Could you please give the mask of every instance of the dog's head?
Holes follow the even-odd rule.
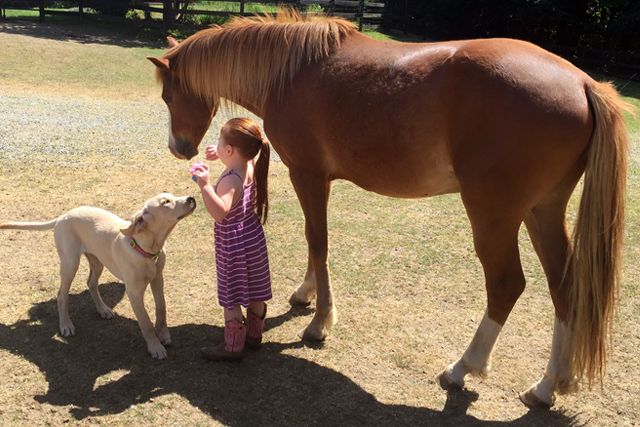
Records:
[[[146,201],[142,209],[133,215],[130,226],[119,231],[126,236],[131,236],[147,231],[153,233],[156,241],[166,239],[172,230],[179,221],[189,215],[195,210],[196,202],[194,196],[176,197],[168,193],[162,193]]]

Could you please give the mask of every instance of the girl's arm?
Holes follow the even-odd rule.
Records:
[[[215,220],[220,221],[226,217],[242,191],[242,182],[238,179],[222,179],[218,184],[218,193],[215,192],[209,181],[209,171],[207,165],[204,165],[192,174],[197,177],[197,182],[200,188],[204,203],[207,210]]]

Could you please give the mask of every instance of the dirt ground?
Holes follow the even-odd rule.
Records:
[[[273,161],[270,173],[270,223],[266,228],[274,287],[265,328],[265,346],[238,364],[210,364],[200,359],[199,348],[222,339],[222,314],[215,300],[215,275],[211,223],[196,193],[201,209],[178,226],[167,243],[166,295],[173,343],[166,361],[149,358],[122,284],[105,272],[99,290],[117,315],[108,322],[98,316],[85,286],[86,267],[83,263],[72,288],[69,310],[78,334],[66,339],[57,334],[58,263],[51,232],[2,232],[0,242],[0,426],[204,426],[215,425],[242,426],[628,426],[640,424],[640,341],[637,248],[635,240],[629,242],[625,253],[624,282],[604,385],[559,398],[552,410],[530,409],[520,403],[517,395],[541,377],[548,360],[554,314],[543,274],[523,232],[523,259],[528,285],[503,331],[493,356],[493,372],[485,379],[469,378],[464,390],[443,391],[434,380],[441,370],[461,356],[482,317],[485,303],[482,272],[472,246],[469,228],[457,195],[421,201],[398,201],[367,193],[347,183],[335,183],[330,209],[331,272],[340,320],[324,343],[301,343],[295,333],[310,321],[314,308],[294,309],[288,303],[289,295],[302,278],[306,264],[303,218],[283,164]],[[196,191],[186,174],[188,165],[171,157],[166,148],[167,114],[159,99],[104,99],[91,94],[79,96],[60,90],[39,91],[5,77],[0,63],[0,221],[50,219],[80,205],[101,206],[127,219],[147,198],[164,190],[180,196]],[[87,27],[0,21],[0,61],[4,44],[18,42],[27,55],[38,51],[44,43],[66,44],[72,49],[85,44],[133,49],[158,45]],[[633,180],[628,198],[637,199],[640,191]],[[637,228],[636,211],[631,211],[628,227]],[[153,314],[152,299],[147,295],[147,309]],[[227,120],[224,115],[214,122],[214,127]]]

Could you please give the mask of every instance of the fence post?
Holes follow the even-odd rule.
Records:
[[[359,32],[362,32],[363,28],[364,12],[364,0],[360,0],[359,3],[359,13],[358,11],[359,19],[359,25],[358,23],[359,28]]]
[[[240,15],[244,16],[245,6],[245,0],[240,0]]]
[[[168,30],[169,30],[172,24],[173,19],[172,10],[172,0],[163,0],[163,30],[167,31]]]
[[[328,14],[331,15],[333,15],[334,14],[335,0],[330,0],[329,5],[329,10]]]
[[[39,21],[40,23],[44,23],[45,21],[45,13],[44,0],[39,0]]]
[[[407,34],[407,28],[408,10],[408,0],[405,0],[405,9],[403,21],[403,30],[404,34]]]
[[[79,0],[79,20],[82,25],[83,22],[83,0]]]

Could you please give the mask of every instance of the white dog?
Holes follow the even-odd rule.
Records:
[[[104,210],[90,207],[79,207],[49,222],[13,222],[0,225],[0,229],[37,230],[54,229],[54,237],[60,260],[61,284],[57,299],[61,336],[70,336],[76,333],[68,313],[68,293],[79,266],[81,255],[85,255],[89,262],[90,272],[87,283],[98,312],[103,318],[112,319],[115,313],[103,302],[98,290],[98,280],[105,266],[117,278],[124,282],[127,293],[149,352],[154,358],[163,359],[168,355],[164,345],[169,345],[171,340],[166,321],[166,306],[164,296],[163,270],[166,258],[163,248],[166,240],[177,223],[194,211],[196,204],[193,196],[177,198],[170,194],[164,193],[146,201],[142,209],[135,214],[130,223]],[[144,306],[143,295],[150,282],[156,308],[156,322],[155,329]]]

